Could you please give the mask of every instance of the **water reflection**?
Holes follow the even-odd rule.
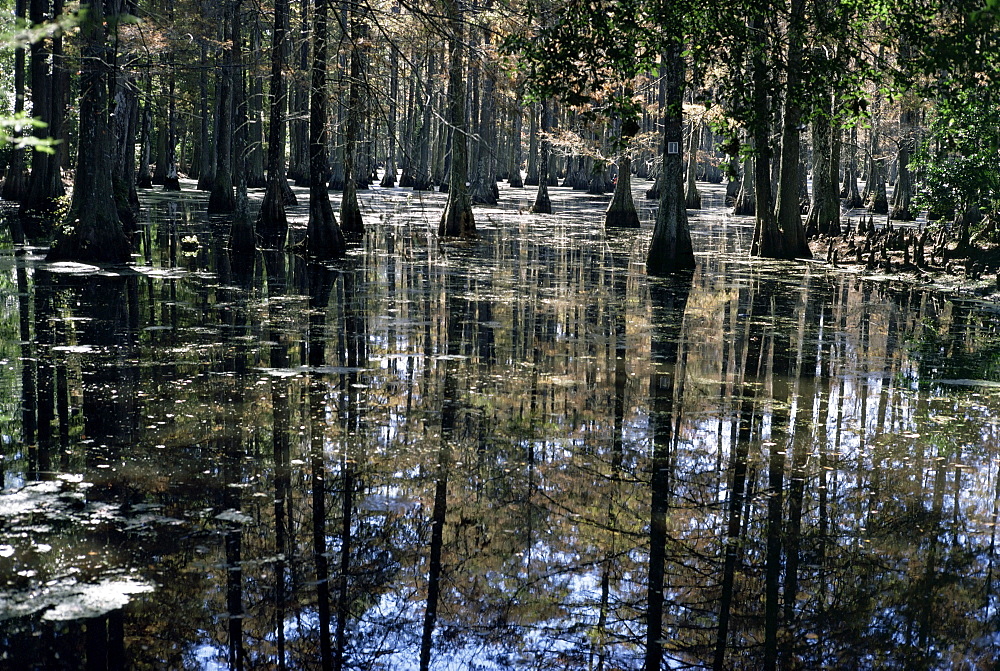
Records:
[[[558,217],[540,218],[508,210],[483,210],[482,241],[442,246],[429,233],[434,206],[421,211],[386,190],[371,195],[372,225],[362,248],[335,266],[317,266],[268,250],[255,259],[230,259],[218,243],[225,226],[199,215],[197,200],[151,203],[139,267],[114,274],[46,264],[36,257],[3,257],[0,333],[3,444],[0,557],[3,664],[18,668],[123,668],[466,668],[474,662],[481,668],[939,668],[993,664],[998,646],[993,572],[1000,499],[998,472],[998,331],[994,315],[978,304],[811,267],[744,261],[727,246],[745,227],[740,220],[698,223],[713,251],[689,281],[647,279],[640,266],[643,233],[602,234],[600,210],[573,210],[556,189]]]

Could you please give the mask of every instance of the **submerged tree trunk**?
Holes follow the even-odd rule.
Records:
[[[743,162],[742,175],[740,182],[740,188],[735,198],[733,215],[754,215],[756,208],[755,185],[755,160],[753,156],[747,156]]]
[[[255,188],[266,187],[265,164],[265,156],[263,148],[264,108],[263,75],[259,73],[262,68],[261,57],[262,46],[260,16],[255,7],[252,14],[252,24],[250,36],[250,52],[252,59],[249,70],[249,96],[247,100],[247,119],[246,182],[248,187]]]
[[[179,180],[176,156],[176,146],[177,142],[176,131],[175,79],[174,70],[172,66],[168,79],[168,107],[166,128],[165,163],[166,171],[163,182],[164,191],[181,191]]]
[[[396,185],[397,168],[396,159],[396,150],[398,145],[397,130],[398,103],[397,98],[399,94],[399,69],[398,62],[394,62],[391,66],[390,78],[389,107],[387,117],[387,133],[386,164],[380,186],[384,188],[390,188]],[[396,56],[396,49],[392,47],[392,56]]]
[[[53,36],[50,48],[46,48],[44,39],[35,42],[30,45],[29,62],[31,82],[32,116],[39,118],[46,126],[35,129],[33,134],[40,139],[60,138],[62,129],[62,103],[61,78],[57,71],[61,64],[59,38]],[[31,153],[31,171],[19,211],[26,235],[31,239],[42,235],[46,228],[45,222],[49,221],[57,209],[57,199],[65,194],[62,183],[58,154],[35,151]],[[32,24],[38,25],[45,21],[49,3],[45,0],[30,0],[29,17]],[[61,10],[61,1],[57,1],[57,8]],[[50,56],[53,62],[50,68]]]
[[[221,69],[219,103],[217,115],[217,128],[216,145],[217,157],[215,174],[208,202],[208,213],[232,213],[236,207],[232,170],[233,115],[233,94],[234,80],[233,65],[235,58],[235,51],[238,47],[231,42],[236,18],[233,14],[232,5],[234,0],[227,0],[224,19],[224,37],[227,42],[224,58],[224,65]]]
[[[772,153],[770,141],[770,113],[768,102],[767,65],[761,50],[755,49],[752,59],[753,80],[752,84],[753,90],[752,95],[754,120],[752,128],[753,141],[755,146],[754,165],[755,227],[750,254],[767,258],[781,258],[783,251],[783,240],[774,215],[772,193],[771,164]],[[763,34],[765,27],[764,18],[758,14],[754,17],[752,28],[754,33]]]
[[[900,123],[902,130],[902,136],[899,143],[897,168],[898,172],[893,194],[891,210],[889,216],[892,220],[912,221],[915,217],[911,210],[912,192],[912,184],[909,163],[912,142],[911,131],[913,119],[913,112],[906,110],[900,116]]]
[[[605,227],[639,228],[640,224],[637,211],[634,202],[631,190],[631,158],[627,153],[619,161],[618,177],[614,193],[605,215]]]
[[[448,197],[439,227],[439,237],[475,237],[476,230],[468,184],[468,160],[465,79],[463,70],[464,52],[464,22],[457,0],[444,0],[449,30],[449,121],[453,129],[452,140],[452,156],[449,181]]]
[[[284,245],[287,233],[286,192],[292,193],[288,185],[285,172],[286,113],[288,100],[286,83],[283,71],[287,55],[287,44],[289,4],[288,0],[276,0],[274,4],[274,23],[272,35],[272,54],[270,80],[271,94],[267,147],[267,184],[256,224],[257,230],[266,248],[280,248]]]
[[[692,121],[691,125],[687,161],[685,195],[685,204],[687,209],[701,209],[701,197],[697,187],[696,178],[698,149],[700,144],[701,126],[698,121]]]
[[[799,126],[802,115],[799,99],[801,95],[802,46],[805,0],[792,0],[788,31],[786,90],[782,122],[781,148],[775,218],[782,233],[783,247],[780,254],[781,258],[811,258],[801,214],[799,157],[800,151],[800,133]]]
[[[695,260],[686,211],[684,193],[683,132],[684,61],[681,53],[682,45],[678,42],[672,42],[664,55],[665,99],[664,113],[663,172],[659,202],[652,238],[647,256],[647,274],[661,276],[675,272],[689,270],[695,267]]]
[[[813,165],[812,200],[806,221],[806,231],[808,236],[825,235],[835,235],[839,233],[840,204],[837,192],[837,176],[834,172],[833,147],[833,131],[832,116],[834,107],[832,95],[825,93],[816,117],[813,121]]]
[[[855,126],[850,129],[850,140],[848,148],[848,157],[845,169],[844,183],[841,191],[840,196],[845,199],[844,206],[848,209],[855,209],[863,206],[863,200],[859,192],[857,174],[857,127]]]
[[[136,179],[137,188],[147,189],[152,187],[152,177],[150,169],[151,155],[152,115],[151,109],[152,103],[151,86],[149,82],[149,75],[147,75],[147,82],[145,94],[145,100],[140,115],[138,168]]]
[[[495,111],[495,72],[490,68],[486,68],[483,73],[478,131],[479,138],[472,198],[476,204],[496,205],[498,201],[498,196],[495,171],[496,132]]]
[[[331,259],[341,257],[347,251],[344,235],[335,219],[327,187],[326,174],[328,166],[327,97],[326,79],[327,75],[327,20],[330,0],[316,0],[313,27],[313,49],[310,94],[310,204],[306,238],[304,242],[305,251],[311,256],[320,259]]]
[[[526,176],[524,180],[524,186],[537,186],[539,182],[538,151],[538,113],[536,103],[532,103],[528,106],[529,120],[529,143],[526,170]]]
[[[521,136],[523,119],[523,112],[521,104],[521,96],[519,91],[515,100],[515,106],[511,113],[512,117],[511,143],[509,160],[508,177],[508,183],[511,188],[524,188],[524,182],[521,174],[522,146]]]
[[[541,140],[541,148],[539,156],[538,188],[535,200],[531,208],[531,212],[548,214],[552,213],[551,201],[548,192],[551,166],[550,161],[551,143],[548,136],[544,135]],[[550,128],[551,119],[550,104],[546,99],[542,102],[541,119],[541,133],[547,134]]]
[[[235,208],[230,229],[229,249],[231,258],[236,261],[241,262],[240,267],[253,267],[256,244],[253,222],[250,216],[247,189],[247,171],[249,134],[247,126],[249,106],[244,86],[240,85],[234,90],[235,126],[237,130],[234,139],[235,172],[236,180]],[[242,40],[239,17],[241,0],[234,0],[233,16],[237,19],[233,24],[232,39],[234,46],[233,68],[236,82],[241,82],[243,78]]]
[[[363,39],[361,18],[357,14],[360,10],[360,6],[356,6],[351,10],[350,27],[350,78],[344,154],[344,182],[340,213],[341,217],[340,227],[344,233],[359,236],[364,235],[364,226],[357,194],[359,177],[358,152],[362,110],[361,105],[362,67],[359,40]]]
[[[71,206],[60,236],[49,252],[47,259],[118,263],[126,263],[130,258],[130,244],[119,220],[114,198],[111,149],[114,143],[109,118],[109,55],[105,39],[103,0],[92,0],[83,6],[86,10],[81,26],[80,130],[75,178]]]
[[[297,186],[308,186],[310,182],[310,114],[309,103],[311,95],[308,83],[310,70],[309,51],[309,3],[304,1],[301,5],[301,16],[297,47],[297,76],[292,79],[290,103],[293,109],[289,119],[290,151],[287,176],[293,180]]]
[[[10,201],[19,201],[24,197],[27,186],[27,174],[25,170],[25,148],[14,148],[7,169],[2,191],[0,198]],[[21,49],[14,49],[14,114],[23,114],[25,107],[25,51]],[[26,0],[15,0],[15,18],[21,20],[26,19]]]
[[[115,78],[115,96],[113,106],[113,128],[115,140],[113,160],[113,184],[117,211],[124,228],[130,234],[136,230],[140,205],[136,188],[135,151],[135,141],[139,118],[138,99],[134,80],[119,72]]]
[[[199,140],[201,147],[200,163],[197,187],[200,191],[211,191],[215,173],[215,143],[211,141],[211,132],[213,125],[211,119],[210,103],[216,96],[209,94],[209,62],[207,45],[201,44],[199,87],[200,112],[201,116],[199,126]]]

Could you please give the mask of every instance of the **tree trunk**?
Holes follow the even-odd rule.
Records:
[[[340,212],[341,218],[340,226],[344,233],[357,236],[363,235],[365,231],[357,194],[359,178],[359,146],[362,110],[361,89],[363,85],[362,72],[362,57],[358,45],[365,37],[362,32],[362,17],[357,14],[361,11],[361,5],[356,5],[351,13],[350,22],[350,77],[344,153],[344,168],[345,178]]]
[[[114,140],[109,122],[109,70],[110,54],[105,42],[103,0],[94,0],[82,6],[87,10],[81,23],[80,130],[75,177],[71,206],[61,234],[49,252],[47,259],[118,263],[124,263],[130,260],[130,244],[119,220],[114,200],[112,152]]]
[[[200,119],[199,127],[200,161],[197,190],[211,192],[215,174],[215,162],[212,148],[210,122],[211,116],[209,90],[209,64],[208,53],[206,45],[202,43],[201,50],[199,81]]]
[[[529,144],[526,171],[526,176],[524,182],[524,186],[538,186],[539,178],[538,155],[538,111],[535,103],[531,103],[528,107],[529,115]]]
[[[696,181],[697,160],[698,150],[700,144],[699,139],[701,135],[701,124],[697,121],[692,121],[690,132],[686,174],[685,203],[687,209],[701,209],[701,197],[698,191]]]
[[[786,88],[782,123],[781,150],[779,166],[778,189],[775,218],[782,233],[783,243],[780,258],[811,258],[802,220],[799,195],[800,185],[799,163],[800,143],[799,126],[802,114],[799,100],[801,96],[802,36],[806,0],[792,0],[788,32]]]
[[[547,135],[551,122],[550,102],[546,99],[542,102],[541,113],[541,132],[546,135],[542,136],[539,158],[538,188],[535,200],[530,210],[535,213],[552,214],[551,200],[548,193],[551,165],[550,161],[551,143]]]
[[[317,259],[331,259],[341,257],[347,249],[343,233],[335,218],[328,193],[326,175],[328,167],[327,96],[326,82],[327,76],[327,22],[330,0],[316,0],[314,12],[312,70],[311,74],[309,130],[310,142],[310,205],[305,246],[306,253]]]
[[[449,28],[449,62],[448,66],[449,82],[449,121],[453,129],[448,197],[439,227],[439,237],[471,238],[476,236],[475,220],[473,215],[471,198],[468,187],[468,157],[465,82],[463,69],[464,53],[464,24],[458,0],[445,0],[444,4]]]
[[[25,170],[25,150],[21,148],[15,148],[12,153],[8,166],[2,192],[0,198],[10,201],[19,201],[24,197],[27,187],[27,174]],[[14,49],[14,114],[23,114],[25,107],[25,53],[23,49]],[[15,0],[15,18],[21,20],[26,19],[26,0]],[[23,243],[23,240],[14,242]],[[19,221],[16,225],[20,227]]]
[[[396,184],[397,169],[396,158],[396,149],[398,144],[397,129],[397,123],[398,107],[397,100],[399,93],[399,73],[398,58],[390,64],[390,84],[389,107],[387,117],[386,164],[380,186],[384,188],[393,188]],[[391,56],[396,56],[396,50],[393,46]]]
[[[834,107],[832,95],[827,91],[821,100],[817,116],[813,121],[813,165],[812,200],[806,221],[806,231],[809,236],[839,234],[840,203],[837,192],[836,176],[834,172],[833,151],[833,133],[832,116]]]
[[[733,215],[754,215],[756,209],[755,186],[755,160],[753,156],[747,156],[743,162],[742,175],[740,182],[740,188],[735,198]]]
[[[139,142],[139,155],[136,182],[137,188],[147,189],[152,187],[152,176],[150,171],[151,153],[152,116],[151,109],[152,102],[151,91],[151,85],[147,79],[145,98],[140,115]]]
[[[514,108],[511,114],[511,120],[512,126],[508,173],[508,183],[511,188],[523,188],[524,182],[521,174],[522,150],[522,143],[521,138],[523,118],[523,111],[520,91],[518,92],[514,104]]]
[[[844,207],[848,209],[855,209],[863,206],[863,200],[859,192],[857,174],[857,126],[851,128],[847,164],[845,170],[844,182],[841,192],[841,197],[845,199]]]
[[[309,34],[310,28],[308,11],[309,3],[303,2],[301,6],[301,19],[298,43],[298,71],[300,76],[293,78],[293,94],[290,101],[293,109],[289,123],[290,145],[290,157],[287,176],[292,179],[297,186],[310,186],[310,112],[309,107],[310,93],[307,75],[310,71],[309,54]]]
[[[885,167],[886,159],[882,158],[876,158],[872,163],[870,171],[869,180],[872,184],[870,191],[871,195],[867,205],[870,212],[874,214],[888,214],[889,208],[886,185],[886,169]]]
[[[677,41],[669,44],[664,55],[665,101],[664,110],[663,175],[658,209],[647,259],[647,274],[660,276],[695,268],[695,261],[686,212],[684,194],[683,132],[683,99],[685,76],[681,43]]]
[[[283,71],[288,52],[289,0],[276,0],[274,7],[274,24],[272,34],[272,54],[270,80],[271,95],[267,147],[267,184],[256,224],[256,228],[266,248],[281,248],[285,242],[288,226],[286,208],[287,200],[286,192],[294,195],[287,183],[285,171],[286,115],[288,100],[288,92]]]
[[[413,181],[412,188],[418,191],[431,190],[432,186],[430,159],[432,113],[434,96],[432,84],[436,71],[436,51],[432,49],[429,55],[424,89],[421,97],[422,101],[420,126],[419,131],[416,135],[416,145],[413,151],[418,156],[413,170]]]
[[[62,128],[62,95],[59,76],[56,71],[61,61],[56,38],[52,38],[51,48],[45,48],[46,40],[36,41],[30,45],[29,64],[31,80],[32,115],[40,119],[47,126],[34,129],[34,135],[40,139],[61,138]],[[43,235],[57,207],[57,199],[65,194],[61,179],[61,171],[57,154],[34,151],[31,155],[31,172],[28,180],[26,193],[21,201],[19,211],[27,238],[32,239]],[[32,24],[39,24],[45,21],[49,4],[46,0],[30,0],[29,17]],[[49,66],[50,55],[54,64]],[[61,3],[57,0],[57,4],[61,12]]]
[[[249,69],[249,96],[247,101],[248,133],[248,142],[246,160],[246,185],[251,188],[266,188],[265,165],[265,153],[263,147],[264,117],[264,104],[263,77],[260,73],[261,67],[260,56],[262,52],[261,27],[260,22],[261,16],[255,7],[252,15],[250,51],[253,60]]]
[[[911,177],[908,165],[911,149],[911,129],[913,121],[913,112],[906,110],[900,116],[900,124],[902,131],[898,152],[897,175],[889,218],[894,220],[911,221],[915,218],[911,211],[912,189]]]
[[[177,142],[176,123],[175,86],[175,79],[174,68],[171,63],[168,78],[168,107],[166,129],[166,144],[165,161],[166,171],[163,182],[164,190],[173,191],[181,191],[179,180],[176,157],[176,146]]]
[[[234,0],[232,14],[234,18],[232,32],[233,53],[232,66],[235,81],[241,84],[234,89],[235,128],[234,147],[236,187],[235,208],[230,229],[229,244],[230,258],[236,262],[237,267],[253,267],[256,250],[256,242],[253,221],[250,216],[247,189],[247,173],[249,134],[248,124],[249,106],[245,88],[243,84],[244,74],[244,66],[242,56],[242,44],[240,8],[241,0]]]
[[[762,52],[756,50],[752,59],[753,77],[753,104],[754,122],[752,132],[756,153],[754,159],[755,228],[750,255],[770,258],[781,258],[783,251],[783,241],[774,216],[772,195],[770,130],[768,101],[767,68]],[[756,15],[753,21],[753,33],[763,34],[766,25],[761,15]]]
[[[483,72],[484,78],[481,89],[480,110],[480,118],[478,128],[479,139],[477,156],[475,181],[472,194],[473,202],[478,204],[497,205],[498,198],[495,169],[495,157],[497,134],[495,114],[496,103],[495,96],[495,80],[496,72],[488,66]],[[485,47],[489,49],[488,40]]]
[[[640,224],[637,212],[631,192],[631,158],[627,153],[619,161],[618,177],[614,193],[605,215],[605,227],[639,228]]]
[[[113,110],[113,127],[115,139],[113,162],[113,178],[116,206],[120,220],[126,232],[130,234],[136,231],[140,205],[136,188],[135,149],[137,128],[139,121],[139,109],[135,83],[132,78],[118,72],[115,77],[115,96]]]
[[[227,45],[224,54],[224,65],[221,69],[219,80],[220,93],[217,114],[217,133],[216,137],[217,157],[215,174],[208,202],[208,211],[211,214],[232,213],[236,207],[232,170],[232,151],[234,122],[233,101],[235,50],[239,47],[231,42],[236,18],[233,14],[232,6],[233,0],[227,0],[224,21],[224,41]]]

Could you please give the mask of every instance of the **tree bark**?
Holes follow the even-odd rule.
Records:
[[[115,140],[113,160],[113,180],[116,205],[120,221],[128,234],[136,231],[140,206],[136,186],[136,168],[135,143],[139,117],[138,99],[134,80],[119,71],[115,76],[115,95],[113,107],[113,127]]]
[[[802,114],[800,103],[801,91],[802,46],[805,9],[805,0],[792,0],[787,39],[787,65],[785,99],[783,111],[777,199],[775,218],[784,238],[780,258],[811,258],[802,220],[799,194],[800,188],[799,160],[800,146],[800,125]]]
[[[537,186],[539,181],[538,152],[538,112],[536,104],[533,103],[528,106],[529,120],[529,142],[526,172],[526,176],[524,182],[524,186]]]
[[[432,186],[430,159],[432,112],[434,97],[434,92],[431,86],[436,70],[436,52],[432,49],[428,57],[428,63],[422,95],[421,118],[419,131],[416,135],[416,144],[414,148],[414,154],[418,157],[413,168],[413,180],[412,189],[419,191],[430,190]]]
[[[695,260],[686,211],[684,193],[683,132],[683,98],[685,74],[680,41],[675,41],[669,45],[664,55],[665,99],[664,111],[663,174],[658,208],[652,238],[647,256],[647,274],[660,276],[695,268]]]
[[[249,96],[247,101],[248,133],[246,156],[246,183],[249,188],[266,188],[265,165],[265,153],[263,148],[264,108],[263,75],[259,74],[262,65],[260,57],[262,50],[260,12],[255,8],[251,25],[250,42],[250,53],[252,57],[249,79]]]
[[[327,187],[328,150],[327,113],[328,102],[326,86],[327,70],[327,23],[330,0],[316,0],[314,12],[312,69],[311,73],[309,130],[310,142],[310,205],[305,246],[305,251],[311,256],[318,259],[331,259],[341,257],[346,251],[346,242],[340,227],[335,219]]]
[[[298,42],[298,76],[293,79],[293,93],[290,102],[294,109],[289,122],[290,146],[290,157],[287,176],[292,179],[297,186],[308,186],[310,182],[310,128],[309,117],[310,89],[308,85],[310,69],[309,56],[309,34],[310,28],[308,11],[309,3],[305,2],[301,4],[301,18]]]
[[[130,244],[119,220],[114,199],[112,153],[114,140],[109,120],[109,51],[106,47],[103,0],[93,0],[83,6],[87,10],[81,25],[80,130],[75,177],[71,206],[61,234],[47,256],[48,260],[66,260],[117,263],[124,263],[130,260]]]
[[[535,200],[530,211],[536,213],[552,214],[551,202],[548,192],[551,165],[550,161],[551,143],[547,135],[541,137],[541,148],[539,153],[538,186]],[[541,133],[547,134],[551,124],[551,116],[550,101],[544,100],[541,107]]]
[[[464,23],[458,0],[445,0],[445,7],[449,30],[449,121],[452,128],[452,157],[450,169],[448,197],[439,227],[438,236],[468,238],[476,236],[475,222],[468,185],[468,148],[465,87],[463,67],[464,57]]]
[[[618,177],[614,193],[605,215],[605,227],[631,228],[639,228],[640,224],[637,212],[631,192],[631,157],[626,153],[619,161]]]
[[[911,134],[911,128],[913,120],[913,111],[905,110],[900,116],[900,124],[902,132],[902,136],[899,143],[897,168],[898,172],[893,194],[891,211],[889,215],[890,220],[912,221],[915,217],[911,210],[912,192],[912,185],[910,172],[908,167],[912,141]]]
[[[495,169],[496,131],[495,109],[496,105],[495,94],[495,80],[496,72],[488,66],[483,72],[484,77],[481,88],[480,117],[478,128],[479,137],[475,179],[472,197],[475,204],[497,205],[498,197]],[[485,48],[490,49],[488,40]]]
[[[201,47],[199,82],[200,117],[199,130],[199,140],[201,151],[197,190],[211,192],[215,174],[215,161],[213,155],[213,145],[211,141],[210,106],[209,85],[208,81],[209,63],[207,46],[203,43]]]
[[[701,123],[693,119],[691,123],[687,161],[685,195],[685,205],[687,209],[701,209],[701,197],[697,187],[696,178],[698,149],[700,144],[699,139],[701,135]]]
[[[249,106],[245,88],[242,83],[244,76],[244,65],[242,55],[242,44],[240,8],[243,0],[234,0],[232,40],[234,46],[232,68],[235,80],[241,84],[234,89],[235,128],[234,147],[236,184],[235,207],[230,229],[229,244],[230,258],[243,268],[253,268],[256,250],[256,239],[253,222],[250,216],[247,188],[247,172],[249,135],[248,128]]]
[[[756,49],[752,58],[753,82],[753,108],[754,120],[752,130],[753,139],[756,152],[754,158],[754,191],[756,204],[755,215],[755,229],[750,251],[751,255],[769,258],[781,258],[783,251],[783,240],[774,215],[772,195],[771,163],[772,153],[770,141],[770,113],[768,102],[767,66],[762,49]],[[752,29],[755,34],[764,34],[765,22],[759,14],[754,17]]]
[[[17,147],[12,153],[10,161],[7,167],[6,176],[0,198],[10,201],[19,201],[24,197],[27,187],[27,174],[25,170],[25,150]],[[19,48],[14,50],[14,114],[23,114],[25,107],[25,51]],[[21,20],[26,19],[26,0],[15,0],[15,18]],[[18,242],[23,244],[23,239]]]
[[[396,149],[398,144],[397,129],[397,123],[398,107],[397,100],[399,93],[399,73],[398,58],[390,64],[390,85],[389,106],[387,116],[386,164],[380,186],[384,188],[391,188],[396,186],[397,169],[396,158]],[[396,48],[392,46],[391,56],[396,56]]]
[[[857,174],[857,126],[851,128],[850,133],[850,140],[848,148],[848,157],[845,169],[844,183],[840,193],[841,197],[845,199],[844,206],[848,209],[853,209],[862,207],[864,202],[859,192]]]
[[[256,224],[256,228],[266,248],[280,248],[284,246],[288,227],[286,209],[287,199],[286,192],[294,195],[288,185],[285,172],[286,116],[288,101],[288,92],[283,71],[288,52],[289,0],[276,0],[274,4],[274,23],[273,27],[270,81],[270,118],[267,143],[267,182],[263,200]]]
[[[340,213],[341,217],[341,227],[344,233],[357,236],[363,235],[365,231],[357,194],[359,177],[359,146],[362,110],[361,91],[363,85],[362,72],[362,57],[359,46],[363,38],[362,18],[356,14],[360,11],[360,4],[353,9],[349,20],[350,30],[350,78],[344,154],[344,182]]]
[[[239,47],[233,44],[232,39],[236,17],[233,13],[234,0],[227,0],[225,7],[223,37],[227,45],[224,55],[224,66],[221,70],[219,81],[220,93],[217,114],[217,133],[216,137],[217,157],[215,174],[208,202],[208,213],[213,214],[231,214],[236,208],[232,170],[232,150],[234,123],[233,101],[235,50]]]
[[[740,182],[740,188],[735,198],[733,215],[754,215],[756,210],[755,183],[755,160],[753,156],[747,156],[743,162],[742,175]]]
[[[166,127],[165,162],[166,171],[163,181],[163,189],[169,191],[181,191],[179,180],[176,156],[177,132],[176,127],[175,82],[174,65],[170,64],[170,72],[168,76],[168,107]]]
[[[53,138],[60,139],[62,132],[62,93],[57,69],[61,60],[61,47],[57,43],[57,38],[51,38],[51,46],[46,48],[46,40],[40,40],[30,44],[29,65],[31,81],[32,115],[40,119],[46,126],[34,129],[34,135],[41,139]],[[43,235],[57,207],[56,199],[66,194],[62,184],[58,153],[52,154],[35,151],[31,153],[31,170],[25,194],[21,201],[19,211],[27,237],[31,239]],[[47,13],[50,7],[48,0],[30,0],[29,17],[32,24],[39,24],[47,20]],[[61,10],[61,1],[57,0],[55,9]],[[54,64],[49,66],[50,56]]]
[[[840,203],[837,192],[837,177],[834,173],[833,148],[833,133],[832,116],[834,108],[832,96],[828,91],[823,97],[816,117],[813,121],[813,165],[812,200],[806,221],[807,236],[839,234]]]
[[[521,138],[523,118],[523,111],[520,92],[517,92],[514,107],[511,114],[512,129],[511,134],[510,161],[508,171],[508,183],[511,188],[524,188],[524,183],[521,173],[522,151],[522,143]]]

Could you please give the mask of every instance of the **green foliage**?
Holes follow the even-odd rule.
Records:
[[[18,114],[0,117],[0,144],[12,143],[18,148],[25,148],[30,147],[36,150],[51,154],[55,153],[55,146],[60,141],[50,138],[40,138],[23,134],[23,131],[29,128],[43,128],[47,125],[37,119],[28,117],[23,114]]]
[[[1000,109],[995,92],[988,88],[962,90],[939,102],[927,136],[912,161],[912,168],[922,181],[922,187],[917,196],[917,205],[933,212],[961,211],[969,207],[979,207],[988,218],[996,218],[1000,212]]]
[[[589,103],[600,98],[605,85],[626,82],[642,72],[650,70],[658,52],[648,38],[652,29],[651,18],[642,0],[570,0],[559,6],[559,12],[551,11],[549,7],[529,3],[528,19],[534,25],[529,33],[509,35],[503,46],[508,53],[518,54],[518,66],[528,74],[528,94],[536,99],[556,97],[574,105]]]

